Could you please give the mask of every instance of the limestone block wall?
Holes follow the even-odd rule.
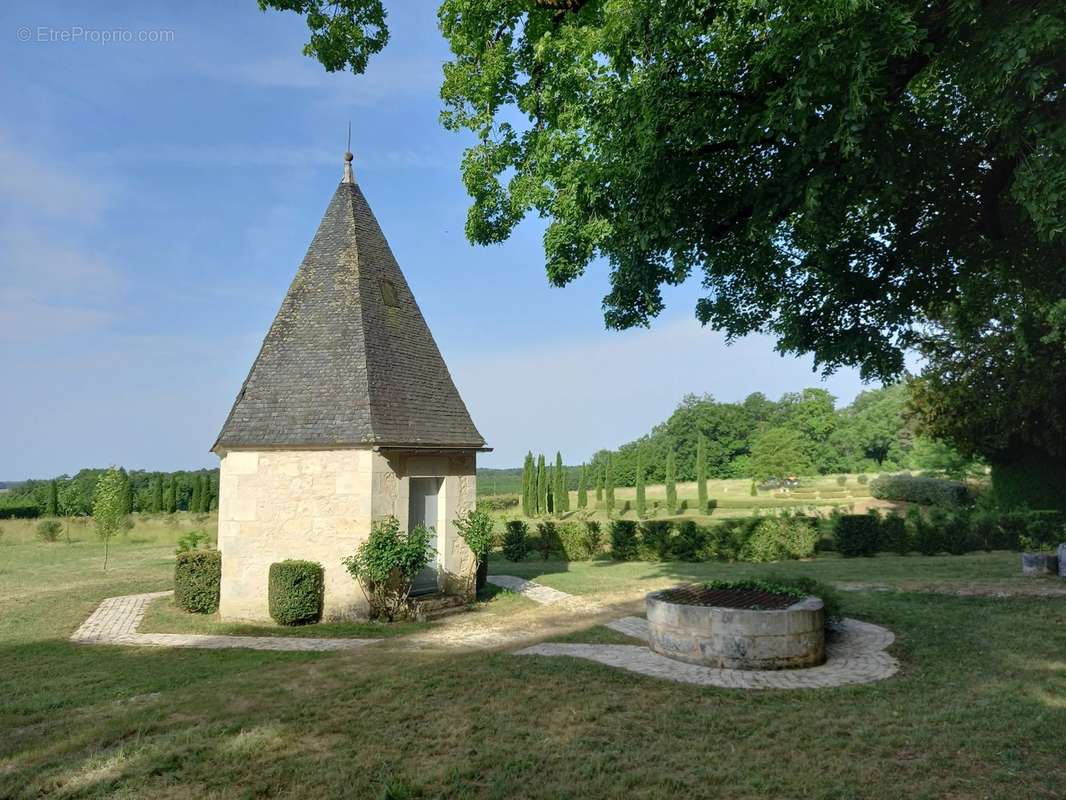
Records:
[[[219,507],[219,548],[222,554],[220,613],[224,619],[269,620],[267,593],[269,564],[289,558],[317,561],[323,565],[325,581],[324,619],[332,620],[364,616],[368,605],[360,588],[340,563],[368,536],[372,520],[393,514],[407,527],[409,477],[441,477],[438,505],[437,547],[442,563],[441,589],[453,593],[470,591],[475,566],[473,556],[455,530],[454,518],[476,504],[475,454],[423,455],[416,453],[381,453],[366,449],[230,451],[221,456]]]

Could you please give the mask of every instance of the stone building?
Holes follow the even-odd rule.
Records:
[[[344,176],[212,449],[221,457],[218,542],[222,555],[220,615],[228,619],[267,620],[268,565],[289,558],[320,561],[325,573],[324,619],[341,619],[362,616],[367,606],[364,594],[340,562],[368,537],[372,521],[393,514],[407,530],[422,522],[436,530],[435,560],[417,579],[412,593],[466,593],[475,567],[473,556],[455,530],[454,519],[475,505],[476,453],[487,449],[460,396],[402,272],[352,172],[350,152],[345,154]]]

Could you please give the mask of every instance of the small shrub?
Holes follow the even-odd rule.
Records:
[[[620,514],[624,514],[630,511],[631,505],[629,500],[625,500],[622,504],[620,510]]]
[[[970,514],[964,510],[957,510],[947,514],[941,534],[942,547],[949,553],[955,555],[962,555],[973,549],[972,544],[975,538],[971,535]]]
[[[750,496],[754,497],[758,497],[758,487],[756,481],[753,480],[750,487]]]
[[[843,487],[846,485],[847,479],[845,475],[838,475],[836,478],[836,484],[841,487]]]
[[[391,516],[374,521],[368,539],[358,546],[356,553],[341,560],[347,570],[361,585],[368,600],[370,618],[375,619],[382,618],[392,621],[407,609],[411,584],[415,576],[428,565],[433,556],[432,542],[436,534],[422,525],[407,533],[402,532],[398,520]]]
[[[863,473],[858,475],[856,479],[860,485],[866,485],[869,479],[867,475]]]
[[[755,525],[751,535],[741,550],[741,559],[756,563],[812,557],[820,534],[813,522],[801,516],[775,516],[761,518]]]
[[[458,517],[454,522],[458,534],[466,543],[480,563],[486,560],[492,547],[494,538],[493,521],[487,512],[481,508],[475,508]]]
[[[174,584],[174,603],[180,608],[186,611],[196,613],[212,613],[218,609],[221,574],[221,553],[216,550],[191,550],[177,554],[175,563]]]
[[[903,501],[927,505],[937,505],[951,508],[966,507],[974,503],[974,495],[967,485],[963,482],[938,478],[899,474],[895,475],[881,475],[870,482],[870,492],[874,498]]]
[[[509,561],[518,562],[524,559],[528,551],[528,526],[524,520],[508,520],[505,525],[505,532],[502,549],[504,555]]]
[[[881,548],[900,555],[907,555],[912,550],[912,542],[904,518],[893,510],[881,519]]]
[[[600,523],[594,520],[586,520],[584,523],[585,530],[584,531],[586,548],[589,553],[590,557],[594,556],[599,553],[602,547],[602,535]]]
[[[935,555],[943,551],[941,533],[947,514],[941,508],[933,508],[927,516],[917,512],[913,517],[915,535],[914,539],[916,551],[927,556]]]
[[[558,536],[555,522],[549,520],[537,524],[538,538],[534,543],[534,547],[540,554],[545,561],[549,560],[552,554],[558,551]]]
[[[1034,511],[1026,512],[1025,532],[1019,536],[1019,546],[1024,550],[1030,552],[1051,551],[1066,538],[1066,526],[1063,514],[1055,509],[1046,511]]]
[[[842,514],[836,517],[833,535],[835,549],[845,557],[866,556],[872,556],[876,554],[879,548],[880,518],[874,514],[861,515],[857,514]]]
[[[194,530],[180,537],[177,541],[176,553],[182,553],[204,548],[208,547],[208,537],[206,533],[202,531]]]
[[[611,557],[616,560],[635,560],[638,552],[638,546],[637,525],[635,521],[625,520],[613,520],[610,527],[611,549]]]
[[[321,618],[324,588],[323,569],[320,563],[302,560],[287,560],[271,564],[269,569],[268,590],[269,615],[280,625],[292,626],[318,622]]]
[[[587,560],[591,554],[587,544],[586,532],[584,526],[580,526],[574,522],[564,522],[557,526],[557,535],[560,548],[566,560],[571,561]]]
[[[58,542],[62,530],[62,526],[60,522],[54,519],[44,519],[37,523],[35,537],[42,542],[53,543]]]
[[[716,498],[711,498],[707,500],[705,511],[708,515],[712,514],[718,507],[718,502]]]
[[[678,509],[680,514],[684,512],[688,509],[688,499],[682,499],[679,503]]]
[[[670,559],[671,553],[671,538],[672,524],[664,519],[654,521],[647,521],[640,525],[640,542],[638,548],[639,556],[642,560],[655,561],[665,561]]]
[[[671,543],[671,554],[673,558],[688,562],[696,562],[702,560],[707,537],[705,530],[691,520],[684,520],[676,527],[674,536]]]

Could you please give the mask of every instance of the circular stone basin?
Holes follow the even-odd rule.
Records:
[[[649,593],[646,597],[646,609],[650,632],[649,645],[654,652],[680,661],[718,668],[748,670],[769,670],[818,666],[826,661],[824,604],[816,597],[798,597],[751,590],[710,589],[695,584]]]

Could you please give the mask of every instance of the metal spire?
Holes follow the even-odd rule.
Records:
[[[353,155],[350,149],[351,125],[349,120],[348,129],[347,148],[344,157],[344,175],[341,183],[355,183],[352,166]]]

